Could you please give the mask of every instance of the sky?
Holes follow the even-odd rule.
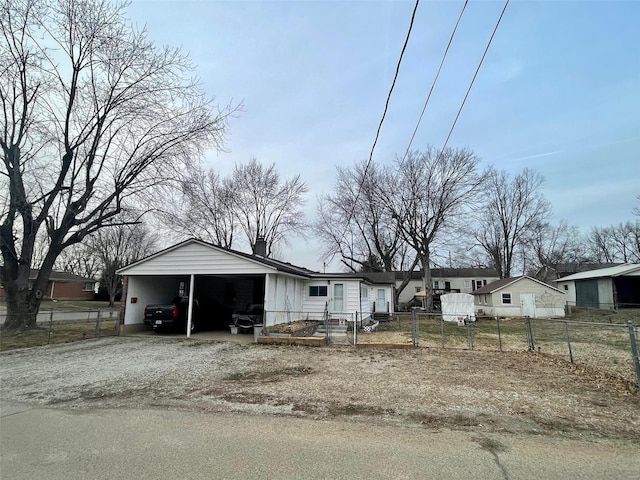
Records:
[[[273,162],[284,179],[299,174],[308,187],[307,220],[314,221],[318,196],[333,191],[337,166],[350,166],[369,157],[414,7],[414,1],[305,1],[134,0],[127,10],[131,21],[148,29],[150,38],[160,45],[179,46],[190,55],[206,92],[221,105],[242,103],[243,109],[231,120],[226,152],[208,152],[204,164],[223,175],[254,157],[267,166]],[[640,185],[640,1],[521,1],[511,0],[448,144],[472,149],[485,165],[514,174],[528,166],[546,177],[544,193],[553,206],[554,222],[564,220],[587,233],[591,228],[631,220]],[[391,164],[405,152],[464,1],[421,1],[373,158],[376,163]],[[470,0],[411,149],[442,148],[504,3],[495,1]],[[279,258],[294,264],[322,271],[321,244],[313,239],[294,239]],[[333,262],[326,270],[337,270],[338,262]]]

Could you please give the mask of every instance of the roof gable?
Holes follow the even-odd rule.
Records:
[[[565,293],[555,287],[554,287],[529,276],[523,275],[524,276],[505,278],[498,280],[471,292],[472,295],[485,294],[489,294],[494,293],[522,280],[527,279],[540,285],[546,288],[549,288],[564,294]]]
[[[263,274],[278,271],[306,277],[310,276],[311,271],[275,260],[219,247],[197,239],[190,239],[167,248],[148,257],[118,270],[119,275],[156,275],[169,273],[173,275],[186,274],[197,274],[201,275],[214,274],[226,275],[239,274]]]

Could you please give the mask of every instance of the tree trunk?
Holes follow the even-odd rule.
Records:
[[[36,298],[36,295],[28,289],[28,268],[26,274],[27,278],[26,281],[19,281],[17,276],[10,275],[12,269],[6,267],[4,273],[5,277],[4,282],[7,310],[5,321],[2,327],[5,330],[25,330],[37,327],[36,323],[37,315],[40,305],[40,299]]]
[[[423,277],[424,286],[426,297],[426,308],[429,313],[433,310],[433,284],[431,275],[430,264],[430,256],[428,252],[427,254],[421,256]]]

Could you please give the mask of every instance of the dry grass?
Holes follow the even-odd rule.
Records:
[[[55,321],[51,324],[34,329],[23,331],[0,330],[0,351],[51,344],[55,344],[73,342],[98,337],[114,335],[117,322],[115,319],[101,321],[99,332],[96,332],[96,320]]]

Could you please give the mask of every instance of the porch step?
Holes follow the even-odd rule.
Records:
[[[375,312],[374,311],[373,316],[374,321],[383,322],[389,321],[390,319],[390,314],[387,312]]]
[[[342,326],[335,324],[337,325],[331,325],[329,329],[330,333],[333,335],[342,335],[346,334],[347,330],[347,329],[346,325]],[[321,325],[316,329],[316,333],[320,333],[325,334],[327,333],[327,329],[325,325]]]

